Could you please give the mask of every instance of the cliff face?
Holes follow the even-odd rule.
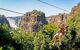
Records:
[[[68,15],[69,14],[58,14],[60,15],[55,15],[47,17],[48,24],[54,24],[52,23],[56,24],[60,24],[58,23],[63,21],[64,22],[66,22],[66,21],[68,18],[67,19]]]
[[[23,31],[31,33],[29,32],[37,32],[39,27],[43,25],[47,24],[46,17],[45,19],[45,14],[43,12],[35,10],[31,11],[33,12],[28,12],[21,17],[20,19],[19,26]]]

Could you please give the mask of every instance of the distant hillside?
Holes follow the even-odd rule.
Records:
[[[7,19],[4,15],[0,15],[0,23],[2,24],[6,24],[10,27],[9,23]]]

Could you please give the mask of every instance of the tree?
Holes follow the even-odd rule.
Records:
[[[53,49],[52,45],[53,41],[52,39],[54,34],[57,30],[57,26],[54,24],[47,24],[49,25],[44,25],[44,26],[40,28],[36,35],[34,39],[34,50],[49,50]]]
[[[10,35],[10,29],[9,28],[8,25],[2,24],[0,23],[0,45],[2,47],[2,50],[10,49],[10,48],[8,48],[10,46],[10,42],[11,42],[11,35]],[[5,49],[5,48],[7,48]],[[6,46],[6,47],[5,47]]]
[[[21,32],[21,30],[20,29],[14,29],[11,31],[12,38],[16,42],[16,44],[14,44],[16,46],[17,49],[16,50],[19,49],[19,50],[33,50],[33,36],[27,33]],[[13,42],[14,43],[14,42]],[[18,44],[18,45],[17,45]],[[16,46],[17,45],[17,46]],[[19,46],[19,47],[18,46]]]

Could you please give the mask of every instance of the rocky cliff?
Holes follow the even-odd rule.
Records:
[[[59,22],[67,22],[65,21],[69,18],[66,18],[70,15],[66,14],[58,14],[60,15],[56,15],[50,16],[46,18],[48,22],[48,24],[54,24],[52,23],[56,24],[59,24]]]
[[[34,10],[32,12],[28,12],[21,17],[19,21],[20,21],[19,24],[19,26],[23,31],[31,33],[32,31],[34,33],[38,31],[38,28],[43,25],[47,24],[46,18],[44,13],[40,11]]]
[[[79,5],[74,6],[72,9],[70,14],[73,15],[75,15],[78,11],[79,13],[80,7],[80,3],[77,4]]]

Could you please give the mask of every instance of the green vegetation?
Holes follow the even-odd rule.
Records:
[[[36,35],[34,39],[34,50],[51,50],[52,49],[52,45],[53,41],[52,42],[53,34],[57,31],[57,27],[54,25],[43,25],[45,26],[41,27],[39,31]]]
[[[80,42],[80,38],[78,34],[77,36],[78,33],[76,31],[77,27],[73,26],[75,27],[71,27],[73,24],[72,20],[69,20],[70,24],[67,26],[69,26],[67,34],[66,32],[64,36],[63,37],[62,43],[61,47],[58,43],[58,42],[57,40],[57,45],[55,46],[53,46],[53,39],[52,41],[53,36],[57,31],[58,27],[57,29],[57,25],[53,24],[48,24],[41,27],[40,28],[36,34],[36,36],[35,37],[29,33],[22,32],[21,30],[17,28],[18,29],[12,29],[12,30],[7,27],[7,25],[0,25],[0,44],[1,48],[0,49],[3,50],[62,50],[66,49],[64,50],[78,49]]]

